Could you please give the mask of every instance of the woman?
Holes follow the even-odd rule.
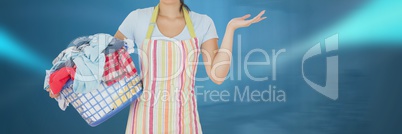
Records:
[[[202,133],[194,92],[194,85],[199,53],[202,53],[207,74],[214,83],[221,84],[229,72],[233,42],[233,38],[235,30],[241,27],[246,27],[266,18],[261,16],[266,12],[262,11],[258,16],[250,20],[246,20],[250,15],[232,19],[228,24],[226,30],[220,49],[218,49],[218,38],[213,21],[208,16],[189,11],[188,7],[184,4],[183,0],[160,0],[159,6],[136,10],[130,13],[122,23],[114,37],[122,39],[133,39],[138,46],[140,51],[141,67],[143,80],[144,92],[141,98],[132,103],[129,115],[126,129],[126,133],[175,133],[184,134],[193,133],[198,134]]]

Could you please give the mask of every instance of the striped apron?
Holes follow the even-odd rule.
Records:
[[[197,107],[196,97],[194,92],[195,76],[197,69],[198,58],[200,53],[199,43],[194,31],[194,28],[187,10],[183,7],[184,16],[186,21],[186,25],[191,35],[191,39],[187,40],[173,40],[150,39],[155,26],[159,10],[159,5],[155,7],[145,40],[140,47],[141,72],[143,79],[144,92],[142,96],[131,105],[126,129],[126,133],[145,134],[201,134],[202,132]]]

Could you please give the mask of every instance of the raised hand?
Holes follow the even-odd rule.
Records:
[[[265,14],[265,10],[264,10],[260,12],[257,16],[252,19],[248,20],[245,19],[247,19],[252,15],[248,14],[242,17],[232,19],[229,23],[228,26],[228,28],[235,30],[239,28],[251,26],[249,25],[260,22],[262,20],[266,19],[266,17],[263,17],[261,16]]]

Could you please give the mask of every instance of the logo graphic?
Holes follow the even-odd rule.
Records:
[[[326,77],[326,81],[325,86],[321,86],[311,81],[305,77],[304,68],[304,62],[308,59],[314,56],[320,55],[321,53],[321,45],[322,44],[318,43],[307,51],[303,57],[302,64],[302,74],[304,79],[307,83],[309,85],[315,90],[325,96],[333,100],[337,100],[338,98],[338,56],[334,56],[328,57],[326,59],[327,64]],[[327,53],[333,51],[338,50],[338,34],[337,34],[325,39],[325,49]]]

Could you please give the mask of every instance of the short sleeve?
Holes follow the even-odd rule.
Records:
[[[138,11],[136,10],[134,11],[133,11],[127,16],[119,27],[118,29],[125,37],[126,35],[126,38],[130,39],[135,40],[134,38],[135,24],[136,26],[135,22],[137,21],[135,21],[138,17]]]
[[[211,39],[218,38],[218,37],[215,25],[213,21],[210,17],[205,15],[204,22],[203,22],[205,25],[206,31],[204,35],[203,36],[201,44],[202,42],[202,44],[207,41]]]

